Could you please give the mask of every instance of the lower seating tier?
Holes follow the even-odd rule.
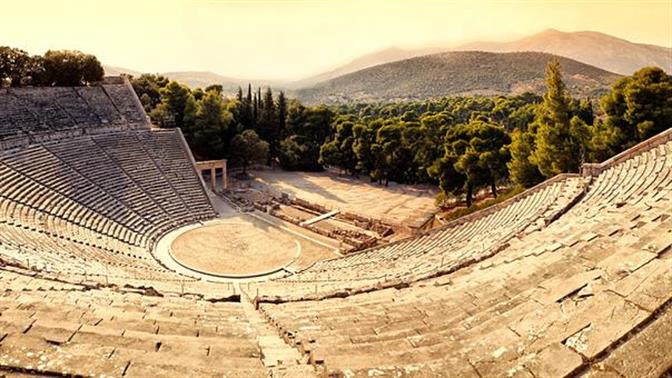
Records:
[[[623,377],[658,377],[672,367],[672,357],[668,352],[672,345],[672,197],[668,189],[668,197],[654,202],[637,218],[624,217],[629,209],[602,215],[599,220],[570,218],[567,223],[555,222],[545,229],[526,236],[486,261],[435,279],[416,282],[407,288],[391,288],[339,298],[290,302],[278,304],[260,302],[259,308],[291,344],[310,356],[312,363],[349,376],[393,375],[411,371],[432,375],[449,371],[458,376],[564,376],[580,373],[600,375],[605,370]]]
[[[233,302],[217,302],[175,297],[156,297],[110,290],[85,290],[81,286],[47,281],[5,271],[0,277],[0,283],[4,290],[0,298],[0,367],[4,370],[43,375],[106,376],[144,377],[151,376],[198,376],[261,377],[267,376],[267,370],[261,362],[259,349],[240,304]]]

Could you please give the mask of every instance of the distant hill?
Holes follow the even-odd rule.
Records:
[[[113,66],[103,65],[104,70],[106,76],[119,76],[122,74],[134,76],[138,76],[141,74],[140,72],[121,67],[117,67]]]
[[[506,95],[523,93],[527,91],[541,93],[545,88],[544,82],[545,66],[554,55],[539,52],[499,53],[465,51],[433,54],[375,66],[335,78],[297,91],[298,98],[307,103],[332,103],[352,101],[389,101],[432,98],[445,96],[466,95]],[[604,92],[621,76],[568,58],[558,57],[562,67],[565,81],[570,91],[577,96],[597,96]]]
[[[332,70],[288,84],[291,88],[298,88],[311,86],[324,81],[366,68],[390,62],[411,58],[416,56],[425,55],[442,51],[443,49],[433,49],[409,50],[398,48],[390,48],[362,56],[344,65]]]
[[[602,33],[589,31],[573,32],[564,32],[553,29],[548,29],[542,32],[515,41],[505,42],[475,42],[459,46],[450,46],[416,49],[391,48],[365,55],[335,69],[289,84],[293,88],[306,87],[360,70],[382,64],[440,52],[455,51],[520,52],[544,52],[569,58],[612,72],[628,76],[644,66],[658,66],[672,74],[672,48],[634,43]]]
[[[203,71],[181,71],[177,72],[165,72],[160,74],[167,77],[170,79],[186,84],[192,88],[204,88],[210,85],[219,84],[223,86],[225,91],[229,91],[236,90],[239,85],[243,86],[242,80],[226,77],[215,73]]]
[[[500,43],[492,42],[476,42],[460,46],[454,50],[475,50],[495,52],[538,51],[563,56],[613,72],[625,75],[629,75],[641,68],[647,66],[658,66],[672,74],[672,48],[643,44],[634,43],[602,33],[589,31],[573,32],[562,32],[551,28],[542,32],[516,41]]]
[[[248,83],[251,83],[254,87],[271,85],[274,89],[283,87],[283,83],[275,81],[253,80],[240,79],[227,77],[212,72],[202,71],[178,71],[176,72],[163,72],[159,74],[187,85],[192,88],[204,88],[213,84],[218,84],[222,85],[225,92],[230,93],[237,91],[238,86],[246,88]],[[121,74],[131,75],[137,77],[143,73],[137,71],[121,67],[117,67],[104,65],[105,74],[108,76],[117,76]]]
[[[356,74],[368,84],[377,81],[361,72],[379,66],[440,53],[467,51],[504,52],[537,52],[553,54],[590,65],[603,70],[628,76],[644,66],[659,66],[672,74],[672,48],[634,43],[602,33],[589,31],[573,32],[563,32],[553,29],[548,30],[512,42],[474,42],[456,47],[451,46],[416,49],[390,48],[362,56],[338,68],[293,82],[245,79],[228,77],[211,72],[187,71],[160,73],[172,79],[180,81],[194,88],[217,84],[222,84],[226,93],[234,93],[238,86],[245,88],[249,82],[255,87],[271,85],[274,90],[287,90],[289,97],[299,97],[313,102],[326,97],[332,102],[354,99],[411,98],[440,95],[479,93],[487,94],[516,92],[527,86],[533,90],[540,84],[529,78],[510,84],[508,90],[504,90],[505,85],[497,78],[476,78],[468,75],[462,79],[451,77],[452,84],[448,85],[446,75],[459,73],[461,69],[456,66],[454,71],[433,71],[439,79],[435,80],[428,78],[425,91],[418,88],[412,93],[395,92],[391,87],[391,81],[399,81],[397,88],[402,89],[403,84],[414,90],[415,84],[408,82],[410,78],[403,76],[396,78],[385,78],[390,82],[375,90],[362,87],[360,94],[348,93],[344,88],[359,89],[358,83],[348,83],[350,74]],[[575,93],[590,94],[602,85],[601,81],[592,82],[592,75],[580,76],[571,79]],[[139,72],[119,67],[104,66],[107,75],[129,74],[137,76]],[[539,67],[517,67],[518,73],[510,77],[517,77],[524,71],[530,71]],[[372,72],[382,76],[392,68],[386,67]],[[395,74],[402,75],[412,71],[405,68]],[[458,84],[460,80],[470,82],[473,86]],[[460,63],[455,54],[451,65]],[[521,60],[514,63],[526,63]],[[426,75],[418,71],[419,76]],[[445,89],[449,90],[445,93],[440,93]],[[423,81],[419,77],[416,82]],[[489,81],[493,86],[486,85]]]

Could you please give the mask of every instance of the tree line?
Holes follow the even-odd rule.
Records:
[[[558,60],[550,60],[546,70],[546,93],[542,96],[529,93],[506,97],[455,97],[394,103],[351,103],[332,106],[305,106],[296,100],[288,100],[282,91],[275,97],[271,88],[240,88],[235,96],[223,96],[221,85],[194,90],[158,75],[143,75],[131,81],[154,123],[162,127],[181,127],[196,156],[203,159],[232,158],[245,167],[253,162],[276,163],[287,170],[320,170],[327,166],[336,167],[351,175],[364,175],[385,186],[388,182],[433,184],[440,188],[439,202],[462,197],[470,207],[477,191],[487,190],[496,198],[501,188],[530,187],[561,172],[578,172],[582,163],[601,161],[669,127],[668,121],[672,116],[672,78],[659,68],[645,68],[617,82],[609,93],[600,99],[575,99],[570,96],[561,78],[561,68]]]
[[[531,94],[509,97],[460,97],[387,104],[350,104],[337,107],[332,129],[334,135],[321,148],[320,160],[322,164],[340,167],[353,175],[366,174],[373,180],[386,184],[389,180],[405,183],[433,183],[440,187],[439,201],[462,197],[470,207],[477,191],[485,189],[497,198],[498,188],[514,186],[528,188],[559,173],[578,172],[582,163],[602,161],[670,127],[669,119],[672,114],[672,78],[660,68],[648,67],[618,81],[609,93],[597,101],[571,98],[561,78],[561,66],[554,58],[546,68],[546,93],[541,97]]]
[[[320,170],[319,158],[320,148],[329,136],[333,112],[325,106],[308,107],[295,100],[288,100],[283,91],[275,95],[270,87],[253,89],[250,84],[244,91],[241,87],[232,98],[223,95],[221,85],[193,89],[159,75],[144,74],[130,81],[147,112],[154,123],[161,127],[180,127],[195,155],[200,159],[235,159],[244,169],[252,162],[276,163],[286,169]]]
[[[81,86],[101,81],[104,76],[104,70],[101,64],[95,56],[74,50],[49,50],[43,55],[31,55],[20,49],[0,45],[0,87],[5,86],[17,87],[30,85],[35,86]]]

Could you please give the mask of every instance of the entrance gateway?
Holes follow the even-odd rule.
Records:
[[[210,188],[212,192],[216,193],[218,192],[217,188],[216,179],[217,170],[220,169],[222,176],[222,189],[226,189],[228,187],[227,170],[227,162],[226,158],[221,160],[217,160],[201,161],[196,162],[196,168],[201,176],[202,177],[203,173],[209,171],[210,179]]]

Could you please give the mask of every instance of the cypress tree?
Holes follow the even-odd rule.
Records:
[[[278,129],[281,136],[284,137],[286,132],[286,127],[287,105],[287,101],[284,92],[280,91],[277,102]]]
[[[275,106],[274,102],[271,88],[267,87],[263,95],[262,106],[263,113],[265,118],[269,120],[273,118],[275,114],[274,115]]]
[[[260,97],[259,104],[259,117],[257,127],[260,138],[268,142],[269,146],[270,158],[276,157],[279,146],[279,136],[278,120],[271,88],[268,86],[263,95],[263,98]]]
[[[246,97],[242,97],[242,90],[240,91],[241,101],[241,123],[245,129],[249,129],[253,127],[252,101],[251,94],[251,87],[248,82],[248,89]]]
[[[252,128],[256,128],[258,118],[259,114],[259,103],[256,92],[253,94],[252,105],[252,111],[251,124]]]

